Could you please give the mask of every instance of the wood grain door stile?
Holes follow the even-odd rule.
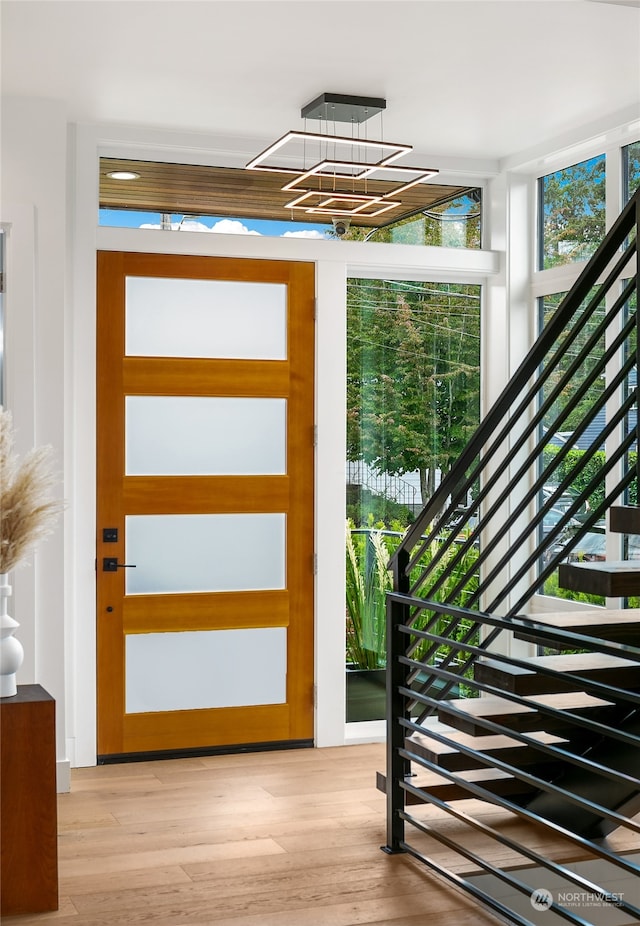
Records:
[[[314,265],[306,263],[113,252],[98,253],[97,381],[97,620],[98,752],[100,756],[306,740],[313,738],[313,501]],[[284,589],[240,591],[126,595],[124,567],[111,574],[101,571],[104,556],[127,563],[124,538],[126,515],[246,513],[280,512],[286,514],[286,580]],[[279,283],[286,284],[288,347],[285,360],[252,360],[125,356],[125,294],[127,276]],[[228,475],[150,476],[125,474],[125,396],[279,397],[287,400],[287,467],[282,475]],[[126,714],[125,640],[128,634],[255,628],[287,627],[287,666],[286,703]],[[103,528],[117,528],[118,543],[103,543]]]

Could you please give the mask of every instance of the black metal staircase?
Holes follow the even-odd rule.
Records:
[[[540,613],[533,600],[558,576],[559,587],[610,598],[640,597],[640,561],[629,560],[621,543],[618,560],[584,561],[580,545],[608,516],[610,532],[640,536],[640,509],[635,506],[638,477],[637,430],[638,313],[637,232],[640,221],[640,193],[635,194],[450,472],[410,529],[393,557],[394,591],[388,596],[387,769],[377,783],[387,794],[387,852],[406,852],[466,890],[511,923],[531,924],[533,920],[459,874],[436,863],[425,848],[425,837],[447,845],[479,871],[489,873],[520,894],[533,894],[546,870],[571,888],[607,899],[608,885],[622,874],[640,876],[640,867],[628,850],[640,851],[640,746],[640,611],[610,600],[609,606]],[[462,799],[492,804],[510,817],[559,836],[585,857],[600,861],[603,884],[515,839],[457,804]],[[478,832],[515,852],[531,873],[531,881],[512,865],[498,866],[471,847]],[[589,925],[589,911],[562,904],[559,894],[549,908],[556,918]],[[615,900],[630,922],[640,920],[640,907],[630,895]],[[574,449],[602,418],[606,424],[579,454]],[[435,813],[458,822],[455,834],[433,823]],[[554,435],[562,432],[563,442],[548,451]],[[446,697],[459,685],[468,697]],[[607,837],[622,833],[628,838],[611,843]]]

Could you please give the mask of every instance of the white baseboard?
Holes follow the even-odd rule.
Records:
[[[345,724],[344,745],[350,745],[379,742],[384,742],[386,738],[386,724],[384,720],[379,721],[355,722]]]
[[[65,793],[69,792],[71,788],[70,775],[71,765],[68,759],[57,760],[56,765],[56,777],[57,793]]]

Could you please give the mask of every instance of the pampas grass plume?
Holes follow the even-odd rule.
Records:
[[[37,542],[51,532],[55,520],[62,509],[62,502],[50,499],[50,494],[55,482],[51,467],[51,447],[34,448],[19,461],[13,450],[14,436],[11,413],[0,407],[0,573],[7,573],[22,561]]]

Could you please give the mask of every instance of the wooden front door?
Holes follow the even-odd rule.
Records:
[[[313,563],[314,271],[313,264],[100,251],[98,258],[97,390],[97,560],[98,753],[100,757],[266,743],[313,741]]]

